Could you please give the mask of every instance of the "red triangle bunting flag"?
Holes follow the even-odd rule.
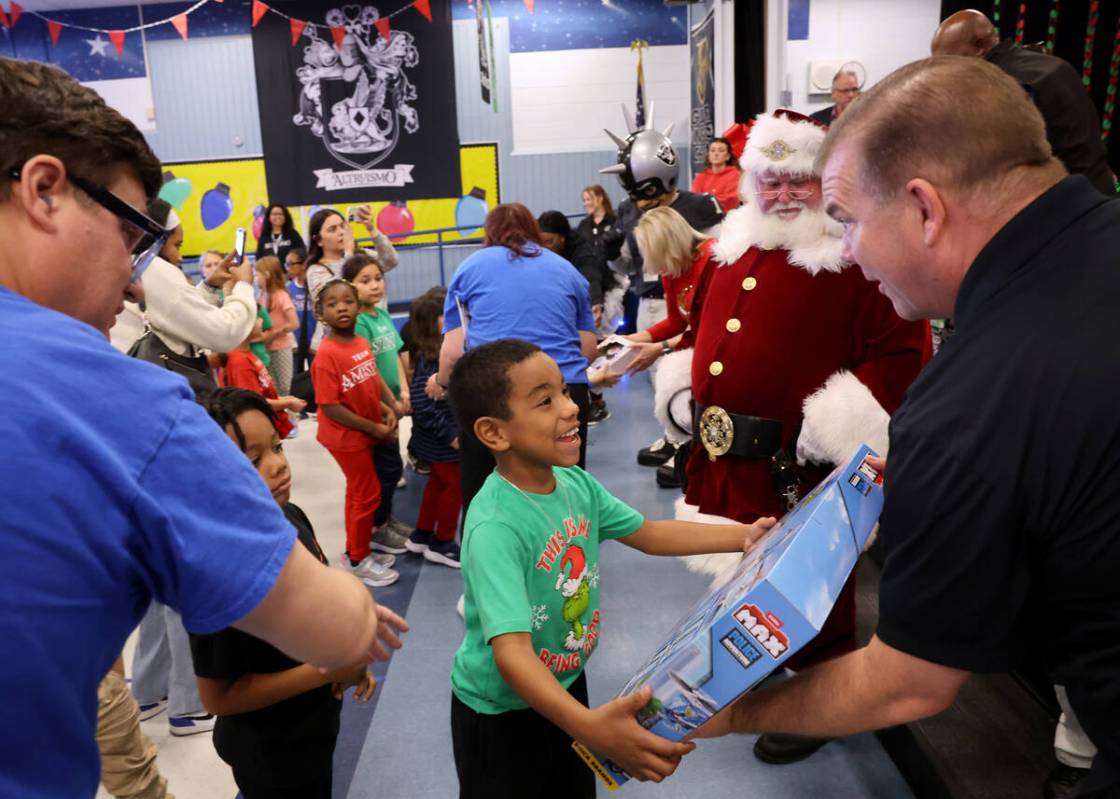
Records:
[[[529,13],[532,14],[534,10],[534,0],[524,0],[524,4]]]
[[[291,40],[293,46],[297,44],[304,28],[306,24],[304,21],[293,18],[290,20]]]
[[[109,31],[108,34],[117,51],[119,56],[123,55],[125,36],[125,31],[119,30],[114,31]]]
[[[47,24],[51,41],[53,46],[57,46],[63,25],[55,20],[47,20]]]
[[[9,19],[12,29],[16,25],[21,15],[23,10],[21,6],[13,0],[10,4]]]
[[[253,0],[252,7],[252,27],[256,27],[260,20],[269,9],[269,6],[259,0]]]
[[[430,23],[433,19],[429,0],[415,0],[413,5]]]
[[[382,17],[375,21],[375,26],[382,36],[386,41],[390,41],[390,22],[388,17]]]
[[[187,40],[188,36],[188,23],[187,14],[183,13],[172,17],[170,21],[171,23],[179,33],[183,40]]]
[[[332,26],[330,29],[336,48],[341,51],[344,38],[346,34],[346,30],[344,26]]]

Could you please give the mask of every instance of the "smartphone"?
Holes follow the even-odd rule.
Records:
[[[351,222],[359,221],[359,207],[349,207],[347,210],[347,220]]]
[[[238,228],[235,235],[234,254],[234,261],[235,265],[240,263],[244,259],[246,243],[246,230],[243,228]]]

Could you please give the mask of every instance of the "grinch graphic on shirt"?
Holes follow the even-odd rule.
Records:
[[[575,545],[570,545],[559,563],[560,572],[557,577],[555,587],[565,599],[562,608],[562,618],[570,627],[564,642],[564,647],[570,651],[579,651],[585,643],[585,627],[582,619],[590,604],[590,586],[586,579],[586,559],[583,549]]]
[[[562,622],[563,638],[554,639],[540,648],[538,658],[557,674],[581,668],[597,644],[600,611],[592,607],[598,582],[598,567],[595,563],[596,547],[589,542],[590,524],[585,517],[573,518],[569,515],[544,544],[535,565],[535,569],[549,574],[549,588],[560,594],[561,602],[558,621]],[[546,624],[555,610],[549,610],[547,603],[532,607],[533,629],[538,631],[550,628],[557,633],[556,626]]]

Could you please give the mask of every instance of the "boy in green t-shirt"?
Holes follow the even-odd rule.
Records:
[[[668,741],[642,728],[633,715],[650,700],[649,688],[589,710],[583,667],[597,644],[602,620],[599,605],[599,543],[613,538],[648,554],[676,555],[743,551],[776,522],[771,517],[749,525],[717,525],[649,520],[608,493],[592,476],[575,466],[579,457],[578,412],[555,362],[532,343],[509,339],[481,346],[462,355],[451,376],[449,395],[464,437],[471,435],[494,453],[496,467],[470,505],[463,529],[462,567],[465,586],[465,638],[455,656],[452,674],[452,736],[461,797],[524,797],[546,785],[548,796],[594,797],[594,776],[570,747],[573,738],[613,760],[639,780],[659,780],[672,773],[693,744]]]

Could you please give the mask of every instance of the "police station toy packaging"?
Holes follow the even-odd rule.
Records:
[[[757,542],[727,582],[708,594],[676,625],[666,641],[618,694],[631,694],[647,684],[653,689],[651,700],[636,716],[644,727],[673,742],[682,739],[781,666],[820,631],[879,516],[883,504],[882,475],[866,461],[874,453],[865,445],[844,465],[836,469]],[[609,760],[599,758],[577,742],[573,746],[608,787],[614,791],[630,777]]]

